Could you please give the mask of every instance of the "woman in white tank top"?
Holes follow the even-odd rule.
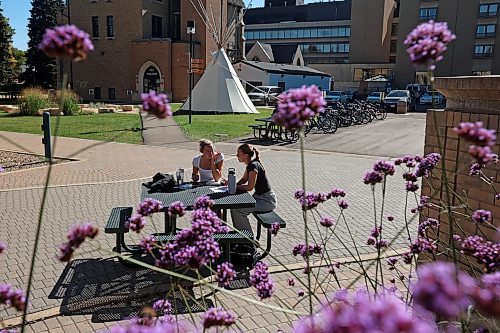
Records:
[[[202,182],[219,182],[222,176],[222,170],[224,159],[224,155],[220,152],[214,151],[214,145],[210,140],[204,139],[199,140],[200,154],[193,159],[193,165],[192,180],[195,182],[199,181]]]

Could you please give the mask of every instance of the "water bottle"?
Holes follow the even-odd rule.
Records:
[[[229,194],[235,194],[236,192],[236,180],[235,169],[233,168],[229,168],[228,171],[228,190]]]

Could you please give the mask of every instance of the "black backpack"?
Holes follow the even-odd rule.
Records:
[[[143,183],[144,186],[149,189],[148,193],[169,192],[173,191],[176,185],[175,178],[171,175],[158,172],[158,173],[154,175],[153,179],[151,182]]]

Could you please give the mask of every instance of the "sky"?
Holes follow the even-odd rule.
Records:
[[[4,0],[0,2],[0,6],[3,10],[3,14],[9,19],[9,23],[15,31],[13,39],[14,48],[15,47],[22,50],[26,50],[28,41],[27,32],[28,32],[27,25],[31,7],[31,0]],[[264,0],[244,0],[247,6],[251,2],[252,8],[262,7],[264,3]],[[319,2],[319,0],[306,0],[305,3],[315,2]]]

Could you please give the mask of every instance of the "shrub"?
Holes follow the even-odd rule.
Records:
[[[45,91],[39,88],[27,88],[22,91],[22,97],[21,101],[19,105],[20,113],[22,115],[34,116],[39,109],[48,108],[54,105],[53,104],[48,97]]]
[[[63,102],[63,109],[64,115],[69,115],[67,116],[75,115],[80,113],[79,101],[79,97],[75,92],[70,90],[66,90],[64,93]],[[56,100],[55,102],[59,105],[61,93],[59,90],[56,95]]]

